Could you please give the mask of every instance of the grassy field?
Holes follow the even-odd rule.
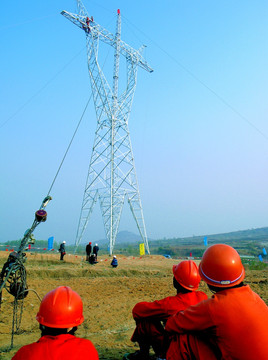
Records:
[[[26,263],[28,288],[35,291],[30,291],[24,302],[21,326],[19,332],[14,337],[14,348],[8,351],[11,339],[12,318],[13,310],[13,297],[4,289],[3,294],[3,301],[0,316],[0,359],[10,359],[21,346],[38,340],[40,333],[35,318],[40,302],[36,293],[42,298],[49,290],[62,285],[69,286],[80,294],[83,300],[85,321],[78,329],[77,336],[90,339],[98,350],[100,359],[112,360],[117,359],[122,359],[124,353],[135,351],[138,347],[129,341],[135,326],[131,312],[134,305],[140,301],[151,301],[175,294],[175,290],[172,285],[172,266],[179,260],[167,259],[162,256],[128,257],[123,255],[118,257],[119,263],[118,268],[114,269],[110,266],[111,259],[107,256],[100,256],[98,264],[92,266],[85,262],[85,257],[72,255],[67,255],[64,262],[60,262],[58,254],[41,255],[28,253]],[[267,281],[268,277],[268,269],[252,270],[246,264],[246,277],[245,282],[268,303]],[[0,255],[0,266],[2,267],[7,258],[7,253],[3,251]],[[201,282],[200,289],[204,291],[210,296],[212,295],[205,284]]]

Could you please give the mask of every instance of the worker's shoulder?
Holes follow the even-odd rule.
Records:
[[[202,291],[196,290],[198,291],[193,291],[193,293],[195,293],[197,297],[203,300],[208,299],[208,297],[206,293]]]
[[[82,346],[93,346],[92,342],[88,339],[78,337],[74,336],[69,340],[76,343]]]

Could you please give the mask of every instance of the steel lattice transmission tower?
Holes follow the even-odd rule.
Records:
[[[87,225],[95,203],[99,199],[106,235],[110,245],[110,255],[112,255],[124,202],[126,197],[148,254],[150,253],[135,168],[133,155],[128,126],[128,122],[136,84],[138,66],[149,72],[153,71],[142,57],[143,46],[137,51],[121,40],[121,17],[119,9],[117,13],[116,35],[112,34],[95,22],[88,14],[82,2],[78,0],[78,14],[61,11],[64,16],[84,31],[86,38],[87,48],[88,66],[97,120],[97,128],[87,178],[76,239],[76,247],[79,245]],[[111,88],[104,75],[98,62],[98,53],[100,40],[114,48],[113,88]],[[118,94],[119,66],[120,54],[126,58],[127,68],[127,85],[125,91],[120,95]]]

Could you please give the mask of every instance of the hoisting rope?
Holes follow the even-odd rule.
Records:
[[[54,178],[48,192],[48,196],[49,195],[55,182],[61,168],[69,150],[75,136],[77,132],[83,118],[88,106],[90,101],[92,97],[92,93],[91,93],[80,119],[73,135],[67,148],[62,160]]]
[[[26,255],[24,251],[27,244],[31,239],[35,228],[42,222],[46,222],[47,214],[45,208],[52,199],[50,193],[69,150],[80,125],[92,97],[92,92],[83,111],[83,112],[65,153],[58,169],[50,187],[47,195],[44,199],[39,209],[35,213],[35,218],[32,224],[31,228],[27,229],[21,241],[17,252],[11,252],[6,262],[3,266],[0,276],[0,307],[1,309],[2,297],[2,290],[5,288],[10,294],[14,296],[11,341],[10,349],[13,349],[13,344],[14,334],[17,333],[20,327],[23,311],[24,299],[28,294],[29,290],[27,286],[26,271],[23,263],[25,262]]]

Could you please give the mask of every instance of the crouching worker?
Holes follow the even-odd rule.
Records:
[[[118,266],[118,261],[116,255],[114,255],[112,261],[111,260],[111,265],[114,269],[115,268]]]
[[[134,320],[136,321],[136,328],[132,336],[131,341],[139,344],[140,349],[134,353],[125,355],[124,360],[144,360],[149,359],[149,349],[152,346],[158,360],[166,358],[166,352],[169,342],[166,336],[165,331],[163,326],[169,317],[191,305],[196,304],[205,299],[207,299],[207,295],[203,292],[197,290],[201,279],[198,272],[198,268],[194,261],[190,260],[188,261],[183,261],[178,264],[173,266],[173,285],[177,292],[177,296],[170,296],[163,299],[152,302],[141,302],[136,304],[132,311]]]
[[[24,346],[16,353],[12,359],[17,360],[49,360],[57,360],[61,359],[68,360],[85,359],[98,360],[98,354],[94,346],[89,340],[76,337],[74,334],[80,324],[84,321],[83,312],[83,304],[79,295],[69,287],[60,286],[46,294],[41,303],[36,318],[40,325],[41,337],[37,342]]]
[[[93,254],[89,257],[89,262],[92,266],[93,265],[97,263],[96,256],[97,255]]]
[[[205,252],[199,266],[199,270],[201,277],[207,284],[209,288],[214,294],[211,298],[180,312],[169,318],[166,324],[166,329],[173,337],[167,355],[167,360],[196,359],[207,360],[224,359],[251,360],[255,359],[264,360],[268,358],[268,333],[267,329],[268,319],[268,308],[262,299],[247,286],[243,284],[245,273],[240,257],[236,250],[227,245],[217,244],[209,247]]]

